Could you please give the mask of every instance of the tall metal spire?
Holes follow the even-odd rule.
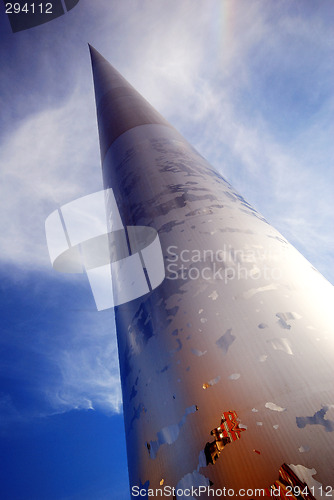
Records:
[[[148,124],[160,124],[169,125],[167,121],[146,101],[98,51],[89,45],[91,55],[94,79],[94,84],[100,137],[101,157],[103,159],[111,144],[121,135],[128,130],[141,125]]]
[[[174,491],[175,498],[196,498],[193,488],[203,499],[222,496],[271,496],[297,498],[295,486],[303,490],[303,498],[320,498],[321,488],[328,494],[333,480],[334,423],[334,393],[333,384],[334,344],[333,287],[216,171],[124,79],[95,49],[91,48],[103,172],[104,188],[113,190],[123,226],[149,226],[158,232],[164,258],[166,276],[162,284],[145,295],[115,308],[131,492],[135,499],[146,490],[148,497],[159,498],[157,490]],[[263,495],[254,490],[263,489]]]

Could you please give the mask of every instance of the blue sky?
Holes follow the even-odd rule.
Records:
[[[112,310],[97,313],[86,277],[56,274],[50,266],[44,231],[45,218],[59,206],[102,188],[93,87],[87,41],[96,47],[280,232],[306,256],[333,284],[334,280],[333,127],[334,90],[333,86],[334,8],[332,0],[313,1],[235,0],[144,0],[138,1],[82,0],[66,15],[38,27],[13,34],[1,3],[0,10],[0,156],[1,174],[0,197],[0,282],[1,298],[0,379],[1,499],[6,500],[82,500],[129,499],[117,353]]]

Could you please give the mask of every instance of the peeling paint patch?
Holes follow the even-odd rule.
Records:
[[[197,349],[192,348],[191,351],[193,354],[199,357],[200,357],[206,354],[208,352],[206,351],[201,351]]]
[[[299,428],[303,428],[307,425],[322,425],[325,429],[326,432],[330,432],[334,431],[334,421],[326,419],[325,416],[328,410],[330,410],[332,405],[330,406],[323,406],[322,409],[317,412],[311,417],[296,417],[296,423]]]
[[[206,283],[199,283],[197,287],[196,286],[196,291],[193,296],[194,297],[196,297],[202,293],[207,289],[209,285]]]
[[[157,374],[166,372],[169,368],[171,366],[169,365],[165,365],[161,370],[156,372]]]
[[[302,316],[297,313],[293,312],[288,312],[284,313],[280,312],[276,314],[276,318],[277,316],[279,318],[278,323],[281,327],[282,328],[287,329],[291,329],[291,325],[286,322],[288,321],[297,319],[301,319]]]
[[[187,493],[193,489],[198,488],[201,486],[208,487],[210,484],[210,480],[201,474],[196,470],[185,475],[177,484],[175,491],[179,490]],[[189,499],[193,499],[193,496],[185,495],[178,495],[177,500]]]
[[[185,409],[185,413],[179,423],[164,427],[162,430],[157,433],[157,440],[148,442],[147,441],[146,446],[149,452],[150,458],[155,459],[158,451],[161,445],[166,444],[173,444],[177,439],[179,435],[180,430],[185,423],[188,415],[195,413],[198,409],[197,405],[193,405]]]
[[[174,220],[162,225],[159,229],[159,233],[167,233],[171,231],[176,226],[184,224],[184,221],[178,221]]]
[[[132,387],[131,393],[130,396],[130,401],[135,397],[138,391],[136,390],[136,386],[137,386],[139,381],[139,377],[137,377],[135,383]]]
[[[267,355],[261,355],[259,358],[259,362],[265,362],[268,357]]]
[[[135,389],[135,386],[133,386],[131,392],[130,397],[130,401],[135,397],[138,391]]]
[[[255,407],[254,409],[253,407],[252,412],[258,412],[258,411]]]
[[[205,454],[203,449],[199,452],[198,463],[197,469],[190,473],[185,475],[178,483],[176,489],[177,490],[179,489],[183,491],[188,488],[191,490],[192,487],[195,488],[202,485],[206,486],[207,478],[199,473],[200,468],[208,466],[207,465]],[[194,496],[187,496],[187,499],[190,498],[194,499]],[[184,497],[176,496],[177,500]],[[203,484],[199,484],[199,482],[203,482]],[[208,480],[210,485],[212,483]],[[190,482],[188,487],[188,481]],[[196,497],[197,499],[197,492]]]
[[[239,379],[241,375],[238,373],[233,373],[235,374],[231,374],[228,378],[230,380],[237,380]]]
[[[211,380],[208,382],[203,384],[203,389],[206,389],[216,384],[220,381],[221,377],[219,376],[215,377],[217,378]]]
[[[274,350],[279,350],[284,352],[289,355],[294,355],[294,354],[292,350],[290,341],[286,338],[273,338],[275,339],[271,339],[270,342]]]
[[[277,313],[276,315],[279,319],[278,323],[282,328],[287,329],[291,329],[291,325],[288,324],[285,319],[283,313]]]
[[[212,299],[213,301],[217,300],[218,296],[219,296],[216,290],[214,290],[208,297]]]
[[[255,425],[259,426],[263,426],[263,422],[260,421],[255,423],[257,424]]]
[[[312,486],[313,488],[320,489],[320,487],[322,491],[322,484],[314,479],[313,477],[317,472],[317,470],[313,468],[309,469],[303,466],[304,465],[299,465],[289,464],[289,466],[299,479],[301,482],[302,480],[304,484],[306,483],[310,489]]]
[[[141,413],[146,413],[146,411],[147,411],[142,403],[140,403],[137,408],[134,408],[134,414],[131,420],[130,425],[130,430],[132,429],[134,421],[137,420],[139,420]]]
[[[281,412],[286,411],[286,408],[283,408],[279,406],[272,402],[267,402],[265,405],[265,407],[273,411]]]
[[[182,343],[180,339],[176,339],[176,341],[178,345],[176,348],[170,351],[170,354],[173,354],[180,351],[182,348]]]
[[[207,465],[206,459],[205,455],[204,450],[201,450],[199,454],[199,458],[197,470],[198,472],[201,467],[206,467]]]
[[[301,453],[305,453],[309,451],[310,449],[311,448],[307,445],[303,445],[299,447],[298,450]]]
[[[258,293],[274,290],[275,290],[279,287],[276,284],[272,283],[266,286],[255,288],[253,288],[245,292],[243,292],[243,297],[247,299],[249,299],[251,298]]]
[[[223,354],[227,354],[228,351],[233,342],[237,339],[236,338],[232,333],[231,334],[232,330],[231,328],[226,331],[224,335],[219,338],[216,342],[216,345],[225,353]]]
[[[201,317],[200,322],[204,324],[205,323],[208,321],[207,318],[202,318]]]
[[[272,426],[274,427],[273,428],[276,430],[280,427],[278,426],[280,425],[276,424]]]

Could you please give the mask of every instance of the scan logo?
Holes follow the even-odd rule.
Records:
[[[156,288],[165,278],[164,262],[159,237],[155,229],[145,226],[123,226],[112,188],[89,195],[67,204],[50,214],[45,223],[47,243],[51,262],[55,270],[67,273],[81,273],[86,272],[90,283],[97,309],[102,310],[128,302],[144,295]]]
[[[5,11],[9,19],[13,33],[29,29],[48,22],[63,15],[67,11],[73,9],[78,4],[80,0],[53,0],[49,1],[41,0],[26,1],[22,0],[18,0],[10,2],[4,0],[5,7]]]

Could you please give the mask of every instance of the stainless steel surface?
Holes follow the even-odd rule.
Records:
[[[218,173],[109,65],[95,49],[91,49],[96,93],[104,184],[105,190],[112,187],[124,226],[150,226],[158,232],[165,261],[166,277],[161,286],[144,296],[115,308],[122,386],[130,481],[132,486],[154,490],[168,486],[185,490],[193,486],[207,488],[201,498],[212,498],[208,486],[224,496],[237,496],[243,488],[245,498],[256,498],[255,489],[267,489],[263,494],[284,498],[296,498],[298,491],[290,488],[305,486],[301,498],[322,498],[331,498],[334,479],[334,342],[333,287]],[[278,495],[268,490],[274,484]]]

